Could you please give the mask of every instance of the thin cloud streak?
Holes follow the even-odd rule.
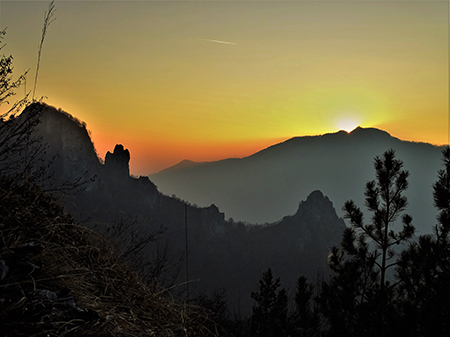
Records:
[[[233,45],[237,45],[237,43],[225,41],[218,40],[208,39],[203,39],[204,41],[223,44]]]

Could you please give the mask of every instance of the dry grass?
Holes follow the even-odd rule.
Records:
[[[154,293],[141,283],[136,273],[118,258],[112,243],[93,231],[73,223],[71,219],[51,196],[42,192],[37,186],[24,182],[17,183],[5,178],[0,178],[0,258],[9,269],[0,283],[0,332],[6,336],[215,336],[217,331],[210,331],[214,324],[209,320],[207,311],[201,308],[178,303],[167,297],[167,292]]]

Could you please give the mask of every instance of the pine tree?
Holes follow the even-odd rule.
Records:
[[[296,292],[294,298],[295,309],[291,316],[289,321],[291,328],[291,335],[297,336],[299,337],[306,336],[310,337],[319,335],[320,325],[319,314],[316,308],[314,298],[314,285],[308,282],[306,277],[302,276],[297,279],[296,286]]]
[[[438,172],[438,180],[433,186],[434,205],[439,211],[437,218],[438,223],[434,227],[434,235],[422,235],[416,243],[411,244],[409,248],[402,253],[397,269],[397,273],[404,294],[403,307],[405,329],[409,329],[409,336],[450,336],[450,325],[448,321],[450,314],[450,259],[450,242],[449,238],[450,228],[450,148],[446,147],[443,151],[444,169]]]
[[[334,273],[330,281],[323,286],[321,299],[322,307],[329,320],[332,332],[336,335],[344,333],[348,335],[381,335],[393,330],[387,326],[389,322],[395,315],[395,311],[392,305],[395,289],[387,279],[387,271],[397,264],[394,247],[406,242],[413,236],[415,229],[413,225],[411,216],[405,214],[401,216],[402,222],[402,229],[397,232],[393,231],[393,226],[407,206],[407,200],[403,193],[407,188],[409,172],[403,169],[403,162],[395,158],[395,150],[387,150],[381,157],[376,157],[374,161],[376,180],[367,182],[365,189],[365,205],[372,214],[370,223],[364,223],[363,214],[353,201],[347,201],[343,208],[346,219],[350,220],[351,226],[344,231],[341,247],[333,249],[330,258],[330,266]]]
[[[267,336],[283,336],[286,334],[287,316],[287,294],[284,288],[277,290],[280,286],[280,278],[274,279],[270,268],[264,273],[259,281],[259,291],[251,293],[251,296],[256,302],[253,307],[253,311],[251,319],[251,325],[252,335],[260,337]]]
[[[436,241],[441,244],[447,247],[449,238],[450,228],[450,147],[447,146],[442,152],[444,165],[445,169],[438,171],[438,181],[433,186],[434,205],[439,210],[438,223],[435,227]]]

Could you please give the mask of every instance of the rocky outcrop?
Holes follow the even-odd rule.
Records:
[[[222,236],[224,233],[224,226],[225,214],[220,212],[216,205],[213,204],[208,207],[201,209],[201,222],[203,228],[214,236]]]
[[[315,259],[319,255],[324,257],[329,251],[331,247],[339,244],[342,233],[346,226],[343,220],[338,217],[331,201],[319,191],[317,190],[311,193],[305,201],[301,201],[297,211],[294,215],[285,217],[280,221],[273,225],[269,225],[266,230],[279,245],[285,245],[291,247],[295,247],[296,251],[305,254],[311,254]]]
[[[345,227],[343,219],[339,218],[329,198],[323,195],[321,191],[316,190],[311,193],[305,201],[300,202],[299,207],[295,215],[284,217],[279,224],[280,228],[286,227],[287,231],[291,227],[298,231],[297,236],[297,241],[296,246],[301,250],[303,250],[305,243],[313,241],[325,247],[330,247],[337,244],[336,238],[340,238]]]
[[[69,178],[77,179],[83,176],[89,171],[94,175],[99,168],[100,164],[94,147],[85,124],[69,114],[59,109],[50,106],[46,106],[40,118],[40,122],[37,128],[36,136],[41,137],[47,145],[47,158],[51,165],[51,170],[57,172],[61,181],[66,180]]]
[[[310,225],[318,225],[322,227],[327,223],[335,222],[338,218],[338,217],[332,203],[328,197],[324,196],[322,192],[317,190],[310,193],[306,200],[300,202],[299,207],[296,213],[293,217],[296,219],[307,219]]]
[[[122,144],[117,144],[114,149],[113,153],[107,151],[105,158],[105,167],[107,171],[113,174],[119,178],[121,177],[124,178],[128,177],[130,175],[129,168],[130,154],[127,148],[125,150]]]

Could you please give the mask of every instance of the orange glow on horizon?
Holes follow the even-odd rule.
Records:
[[[186,141],[181,143],[177,140],[171,141],[159,141],[155,143],[147,143],[128,135],[117,136],[111,135],[104,137],[95,133],[91,134],[99,157],[103,160],[108,151],[112,152],[116,144],[121,144],[130,151],[131,156],[130,165],[130,173],[136,176],[153,174],[178,163],[185,159],[199,162],[216,161],[231,158],[241,158],[249,156],[266,148],[294,137],[319,135],[327,133],[333,133],[339,131],[338,128],[327,132],[315,133],[304,135],[295,135],[288,137],[263,139],[257,140],[246,140],[235,142],[222,143]],[[350,132],[358,126],[365,128],[373,127],[388,132],[392,136],[403,140],[417,142],[427,142],[437,146],[448,144],[448,140],[442,136],[446,132],[437,132],[433,129],[429,130],[428,136],[425,140],[414,135],[414,133],[388,124],[384,125],[367,125],[363,124],[350,127],[352,129],[344,131]],[[445,124],[442,128],[446,128]]]
[[[291,137],[331,133],[343,129],[350,131],[357,126],[381,129],[402,140],[444,144],[448,143],[448,1],[210,1],[61,1],[56,4],[58,18],[48,29],[41,62],[36,97],[47,96],[46,102],[71,114],[86,123],[100,157],[120,143],[130,150],[132,175],[153,173],[186,159],[197,161],[207,161],[246,156]],[[48,4],[38,1],[2,1],[0,20],[8,29],[2,53],[14,55],[14,76],[29,68],[27,91],[32,86],[42,19]],[[25,93],[20,87],[17,97]]]
[[[105,156],[108,151],[112,152],[116,144],[121,144],[130,151],[130,173],[136,176],[153,174],[178,163],[185,159],[200,162],[215,161],[230,158],[240,158],[249,156],[272,145],[286,140],[288,138],[273,139],[249,140],[240,142],[218,143],[204,142],[206,143],[187,142],[181,147],[179,142],[174,141],[163,144],[143,143],[130,137],[110,137],[103,139],[94,135],[94,144],[98,154],[103,161]]]

